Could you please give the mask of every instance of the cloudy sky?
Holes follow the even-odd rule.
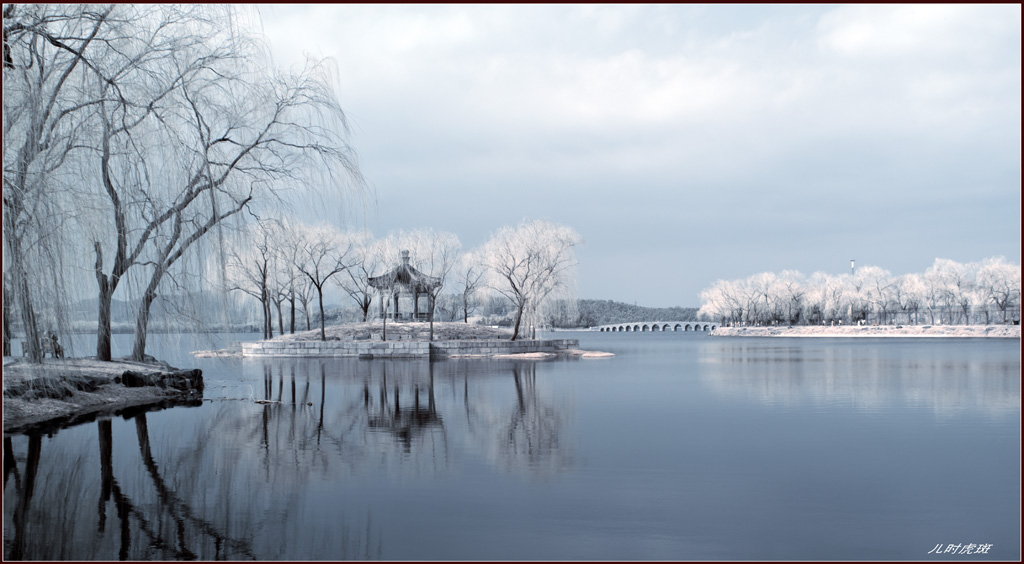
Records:
[[[899,273],[924,271],[938,257],[967,261],[999,255],[1020,262],[1021,114],[1021,5],[851,6],[549,5],[318,5],[261,6],[260,17],[277,65],[300,65],[304,54],[332,58],[338,69],[338,96],[353,125],[352,140],[376,199],[366,224],[379,237],[394,229],[432,228],[456,233],[466,249],[482,244],[495,229],[528,218],[541,218],[575,227],[586,241],[579,251],[578,297],[621,300],[652,306],[699,306],[698,293],[719,278],[733,279],[764,271],[846,272],[851,258]]]

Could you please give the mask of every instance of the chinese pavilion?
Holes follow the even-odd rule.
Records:
[[[378,290],[380,297],[380,305],[381,317],[385,317],[384,298],[389,292],[394,302],[393,312],[389,313],[388,317],[394,319],[427,319],[430,313],[420,313],[419,308],[419,297],[424,294],[431,301],[434,291],[440,283],[440,279],[423,273],[411,266],[409,252],[404,249],[401,253],[402,262],[392,270],[379,276],[368,277],[369,285]],[[413,297],[413,312],[404,317],[399,310],[399,294]]]

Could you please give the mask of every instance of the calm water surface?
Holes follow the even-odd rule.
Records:
[[[1020,560],[1020,344],[1018,340],[712,338],[694,333],[584,333],[556,335],[580,339],[584,348],[614,352],[615,358],[534,362],[480,360],[416,361],[193,359],[188,351],[221,345],[240,336],[186,337],[153,334],[151,353],[178,366],[200,366],[206,379],[205,404],[92,422],[43,436],[4,437],[4,555],[6,559],[159,559],[628,560],[955,559],[930,553],[938,545],[990,544],[989,553],[956,558]],[[116,336],[115,354],[128,354],[130,336]]]

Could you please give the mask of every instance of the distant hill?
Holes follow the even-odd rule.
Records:
[[[214,294],[172,294],[158,296],[150,308],[150,329],[156,331],[167,329],[200,330],[233,325],[246,326],[252,325],[253,316],[246,308],[254,310],[259,305],[255,299],[241,307],[231,302],[225,303],[221,296]],[[95,331],[98,317],[98,298],[87,298],[71,304],[67,311],[69,320],[74,330]],[[134,331],[134,329],[140,300],[127,301],[113,298],[111,308],[111,320],[113,333]],[[258,318],[256,324],[261,322]]]
[[[577,304],[579,326],[588,327],[617,323],[637,321],[686,321],[697,320],[698,308],[690,307],[653,308],[609,300],[580,299]]]

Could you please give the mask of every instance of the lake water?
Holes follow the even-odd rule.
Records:
[[[45,436],[5,438],[4,549],[5,559],[516,560],[903,560],[987,559],[1020,560],[1020,340],[1010,339],[815,339],[715,338],[693,333],[557,333],[558,337],[579,338],[583,348],[613,352],[615,358],[532,362],[481,360],[416,361],[193,359],[188,351],[222,345],[239,336],[182,337],[152,334],[150,353],[180,367],[202,367],[206,381],[205,404],[91,422]],[[130,336],[115,336],[115,354],[128,354]],[[953,546],[972,555],[935,554]]]

